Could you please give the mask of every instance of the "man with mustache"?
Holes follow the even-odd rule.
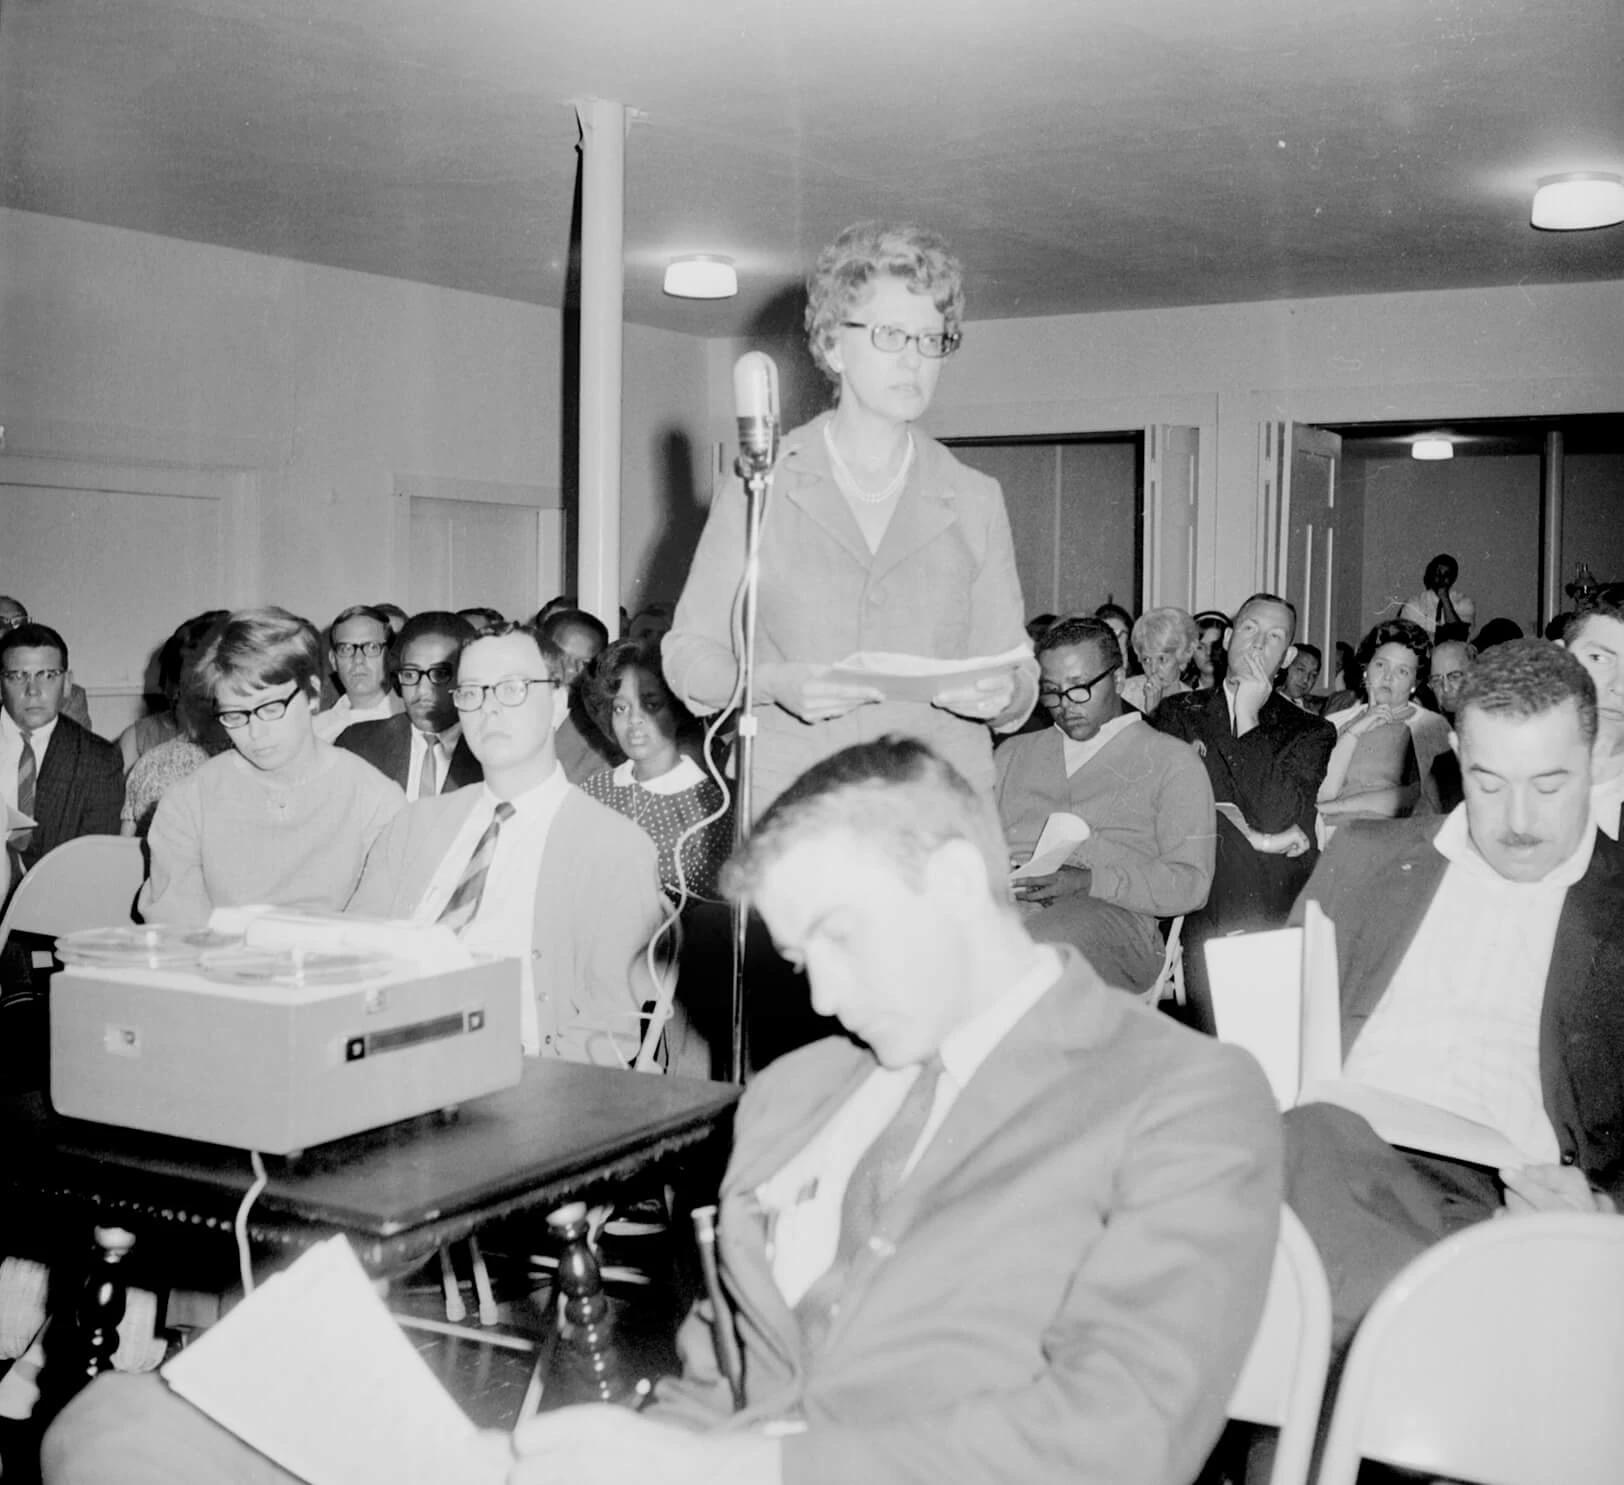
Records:
[[[1306,1103],[1288,1113],[1288,1199],[1317,1240],[1331,1280],[1336,1337],[1344,1341],[1388,1280],[1411,1258],[1452,1231],[1505,1210],[1613,1211],[1624,1186],[1624,849],[1597,831],[1590,796],[1598,694],[1587,669],[1568,650],[1541,640],[1520,640],[1485,653],[1462,686],[1452,741],[1460,759],[1465,801],[1446,817],[1352,822],[1333,839],[1297,904],[1294,919],[1314,900],[1335,924],[1342,1010],[1343,1078],[1434,1106],[1494,1129],[1518,1152],[1520,1163],[1498,1170],[1391,1147],[1360,1116],[1328,1103]]]

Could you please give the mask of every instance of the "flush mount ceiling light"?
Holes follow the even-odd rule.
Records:
[[[1533,199],[1531,221],[1535,228],[1556,231],[1577,231],[1609,226],[1624,221],[1624,179],[1616,174],[1593,172],[1572,172],[1540,179]]]
[[[721,299],[735,296],[738,291],[737,275],[732,259],[724,256],[697,253],[671,260],[664,273],[663,291],[670,296],[696,299]]]
[[[1453,458],[1453,445],[1449,439],[1440,437],[1426,437],[1416,439],[1411,446],[1411,454],[1413,458],[1421,460],[1447,460]]]

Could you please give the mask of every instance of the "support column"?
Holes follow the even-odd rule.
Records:
[[[580,606],[600,619],[617,635],[620,598],[620,514],[622,351],[624,279],[624,171],[628,110],[612,100],[589,99],[576,104],[582,139],[581,274],[580,303],[578,551],[577,590]]]
[[[1562,578],[1562,537],[1564,436],[1560,428],[1546,432],[1541,466],[1540,581],[1541,623],[1548,622],[1563,610],[1565,597]]]

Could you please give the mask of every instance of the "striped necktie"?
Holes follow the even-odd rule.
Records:
[[[493,818],[479,839],[456,887],[437,920],[458,933],[473,920],[479,910],[489,870],[493,863],[501,825],[515,814],[515,808],[509,801],[499,801],[495,807]]]
[[[33,818],[36,800],[37,760],[31,745],[32,731],[26,728],[19,728],[22,742],[17,774],[17,810],[24,815]],[[18,832],[11,840],[11,844],[19,851],[26,850],[32,841],[32,830]]]

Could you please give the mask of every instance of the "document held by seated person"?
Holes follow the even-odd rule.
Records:
[[[335,1236],[307,1252],[287,1270],[268,1279],[213,1328],[164,1366],[161,1372],[173,1390],[252,1447],[312,1485],[351,1485],[364,1480],[390,1481],[395,1485],[499,1485],[508,1465],[499,1448],[479,1449],[478,1431],[400,1331],[343,1236]]]

